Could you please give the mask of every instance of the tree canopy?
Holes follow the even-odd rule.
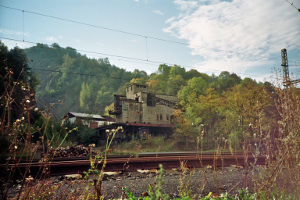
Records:
[[[242,138],[251,137],[255,133],[263,134],[271,130],[274,134],[278,129],[276,123],[280,118],[274,102],[274,86],[269,83],[258,83],[249,77],[243,79],[234,73],[222,72],[217,76],[213,74],[209,76],[194,69],[187,71],[182,67],[177,65],[171,66],[164,64],[158,65],[157,72],[149,75],[145,72],[137,69],[132,72],[127,71],[111,64],[107,58],[91,59],[78,53],[72,47],[62,48],[57,43],[50,46],[42,44],[23,50],[16,48],[9,50],[1,43],[1,65],[7,65],[14,70],[14,80],[24,67],[25,71],[19,79],[24,82],[36,83],[32,78],[31,68],[37,75],[40,82],[36,90],[37,99],[40,105],[44,102],[48,104],[63,101],[66,109],[56,106],[52,108],[55,113],[62,115],[69,111],[104,114],[106,107],[112,105],[114,93],[125,94],[125,85],[131,83],[148,84],[150,93],[177,95],[181,106],[181,111],[176,114],[179,120],[177,130],[187,136],[187,132],[183,133],[185,128],[189,125],[188,132],[192,135],[203,134],[203,137],[210,138],[221,136],[234,143]],[[26,53],[31,62],[27,65]],[[3,76],[5,71],[1,67],[1,75]]]

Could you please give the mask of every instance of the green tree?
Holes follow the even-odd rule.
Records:
[[[175,75],[170,77],[167,83],[167,87],[166,92],[168,95],[177,95],[177,93],[182,87],[186,85],[186,81],[183,79],[181,75]]]
[[[26,55],[24,51],[20,48],[16,47],[10,50],[0,41],[0,103],[1,101],[0,112],[1,116],[5,109],[3,106],[5,106],[8,98],[10,99],[10,120],[18,118],[23,114],[22,100],[24,100],[26,95],[29,96],[35,96],[35,88],[37,84],[37,80],[35,75],[31,71],[28,65],[28,60]],[[31,106],[35,106],[35,102],[31,102]]]
[[[173,77],[177,75],[179,75],[183,77],[184,76],[185,76],[186,71],[184,70],[186,69],[177,65],[175,65],[172,67],[171,68],[169,72],[169,77]]]
[[[239,132],[240,136],[237,137],[245,139],[248,138],[252,138],[254,134],[258,137],[262,138],[270,131],[275,132],[278,127],[276,124],[278,120],[278,114],[275,107],[274,102],[274,97],[271,91],[267,89],[264,85],[257,84],[254,80],[247,78],[240,82],[242,83],[232,88],[232,90],[227,92],[227,103],[228,109],[232,114],[231,116],[227,116],[227,120],[228,130],[231,130],[229,134],[235,132]]]
[[[87,112],[91,110],[93,105],[93,91],[91,85],[84,83],[82,83],[82,85],[80,93],[80,105],[81,109],[85,112]]]
[[[220,94],[221,94],[234,86],[240,83],[241,81],[241,79],[235,74],[230,74],[230,73],[226,71],[222,71],[224,72],[221,72],[217,79],[213,82],[212,81],[211,87],[212,87]]]
[[[197,97],[200,95],[204,95],[207,88],[207,84],[205,80],[204,80],[200,77],[195,77],[191,79],[188,82],[187,86],[184,86],[179,92],[179,99],[181,104],[184,105],[195,102]]]
[[[110,91],[109,87],[104,86],[100,89],[102,90],[99,90],[97,94],[95,106],[98,110],[99,113],[104,113],[105,111],[105,106],[103,105],[110,105],[111,102],[113,102],[113,95],[112,91]]]

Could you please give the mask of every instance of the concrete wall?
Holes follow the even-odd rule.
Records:
[[[137,92],[141,92],[148,93],[148,86],[139,84],[130,84],[132,85],[128,85],[126,88],[126,98],[129,99],[134,99],[134,94],[139,93]]]
[[[140,123],[141,119],[141,112],[140,114],[141,108],[141,104],[137,102],[131,101],[122,101],[122,113],[121,115],[117,115],[116,120],[117,123],[128,123],[126,122],[132,123],[137,122],[135,123]]]
[[[158,95],[158,94],[155,96],[169,101],[175,102],[179,101],[178,100],[177,96],[165,95]]]
[[[172,116],[175,109],[168,107],[164,105],[149,106],[148,107],[146,102],[141,103],[137,102],[126,101],[122,101],[122,114],[116,116],[116,122],[119,123],[141,123],[162,124],[170,124],[171,122],[171,116]]]
[[[126,100],[121,100],[120,103],[122,106],[122,115],[116,115],[116,123],[130,123],[163,124],[171,124],[171,117],[176,109],[158,103],[154,106],[147,106],[148,86],[136,84],[132,84],[126,87]],[[173,102],[177,102],[178,100],[176,96],[164,95],[156,95],[157,97]]]

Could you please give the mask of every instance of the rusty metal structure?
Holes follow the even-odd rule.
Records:
[[[282,49],[281,52],[282,62],[282,66],[281,64],[283,71],[283,85],[287,88],[292,85],[300,82],[300,79],[294,80],[290,80],[289,73],[288,64],[287,51],[286,49]]]
[[[250,152],[249,154],[237,153],[236,154],[226,153],[218,155],[209,153],[194,152],[188,153],[182,153],[159,153],[139,154],[138,157],[130,156],[117,156],[115,157],[111,156],[107,159],[105,171],[110,171],[133,172],[139,169],[159,169],[159,164],[163,164],[164,169],[180,168],[181,162],[185,162],[187,168],[199,168],[209,166],[213,169],[221,168],[234,165],[239,166],[248,167],[254,164],[257,165],[264,165],[266,162],[266,156],[254,156]],[[17,163],[19,164],[9,163],[0,165],[0,169],[4,171],[16,167],[21,174],[29,167],[33,177],[41,177],[47,168],[47,176],[53,176],[71,174],[80,174],[90,169],[90,161],[88,158],[79,160],[73,158],[68,160],[54,160],[49,163],[38,162],[28,163]],[[101,170],[103,162],[99,162],[97,168]]]

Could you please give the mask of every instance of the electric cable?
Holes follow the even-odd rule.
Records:
[[[164,62],[162,61],[154,61],[137,58],[133,58],[124,56],[109,54],[102,53],[93,51],[84,50],[76,49],[76,51],[80,52],[97,54],[98,55],[116,57],[123,60],[127,59],[132,61],[130,62],[139,61],[144,63],[159,64],[157,65],[164,64],[171,66],[177,65],[178,64]],[[223,72],[222,70],[212,69],[207,69],[199,67],[195,67],[184,65],[179,65],[179,66],[192,69],[201,70],[212,72],[212,71],[217,72]],[[21,42],[25,43],[34,44],[36,45],[41,43],[34,42],[25,40],[24,42],[20,40],[4,37],[0,36],[0,38],[1,38],[17,42]],[[260,75],[248,74],[243,73],[242,75],[247,76],[260,77]]]
[[[227,52],[237,54],[245,55],[250,56],[255,56],[252,54],[248,54],[246,53],[229,50],[225,50],[221,49],[211,48],[195,45],[191,45],[187,43],[175,41],[173,40],[164,39],[156,37],[149,36],[135,33],[121,30],[117,29],[109,28],[102,26],[90,24],[85,22],[81,22],[69,19],[63,18],[45,14],[40,13],[32,11],[24,10],[17,8],[10,7],[8,6],[0,5],[0,7],[15,10],[32,14],[41,16],[55,19],[59,20],[73,23],[81,25],[89,26],[89,27],[102,29],[106,30],[120,33],[130,35],[136,36],[144,38],[156,40],[166,42],[182,45],[195,47],[198,48],[206,49],[217,52]],[[264,56],[257,56],[257,55],[254,57],[259,58],[257,57],[270,59],[270,57]]]
[[[285,1],[295,8],[297,10],[298,10],[299,13],[300,11],[299,7],[298,9],[294,4],[294,0],[292,3],[287,0],[285,0]]]

